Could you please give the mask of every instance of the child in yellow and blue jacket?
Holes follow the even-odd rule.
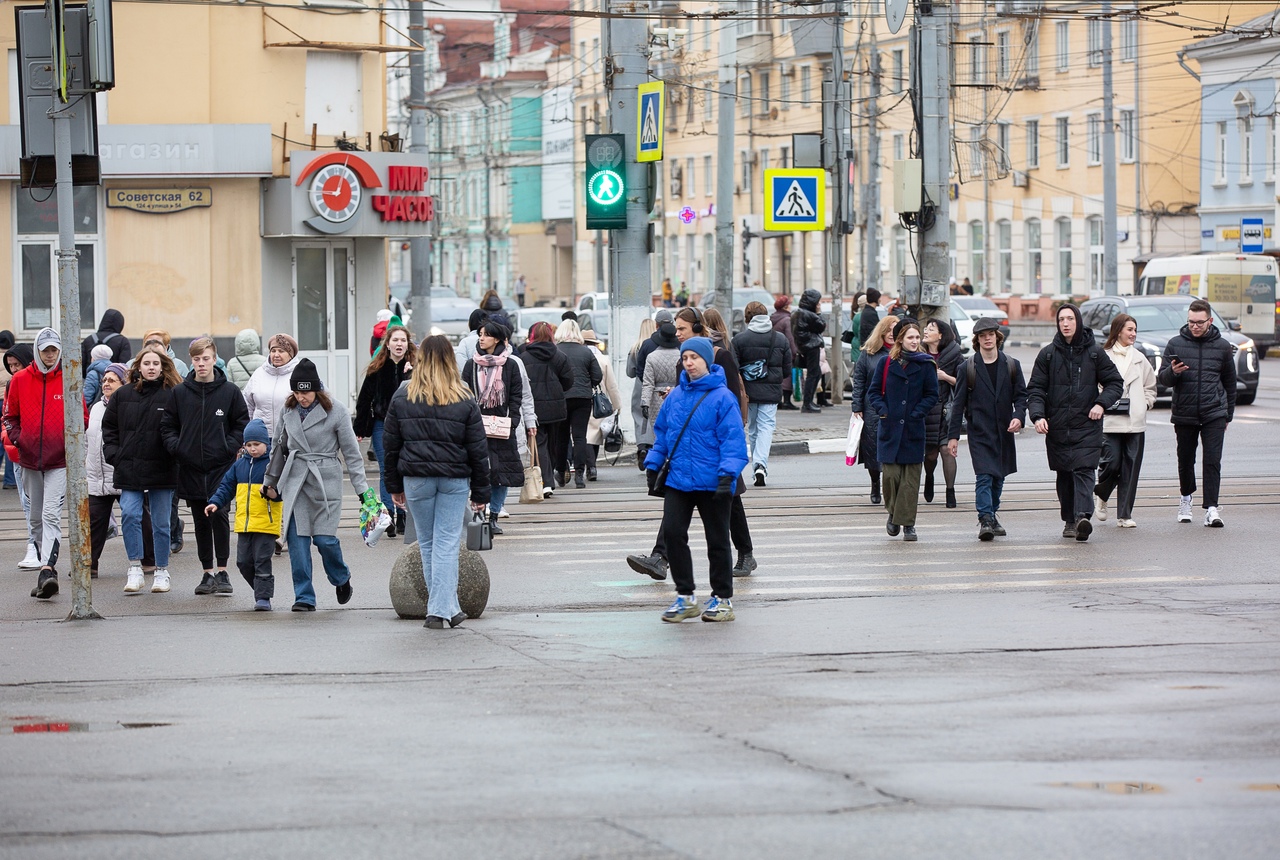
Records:
[[[243,438],[245,453],[228,470],[205,510],[206,515],[227,507],[233,497],[237,503],[233,526],[237,534],[237,569],[254,590],[255,611],[271,611],[271,600],[274,595],[274,578],[271,564],[276,542],[281,533],[282,502],[265,499],[261,491],[270,453],[270,439],[265,423],[260,419],[253,419],[245,428]]]

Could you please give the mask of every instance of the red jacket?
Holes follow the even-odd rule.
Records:
[[[64,435],[63,384],[61,363],[47,373],[40,371],[38,360],[15,374],[10,383],[4,406],[3,425],[8,441],[17,448],[19,465],[23,468],[44,471],[66,467]]]

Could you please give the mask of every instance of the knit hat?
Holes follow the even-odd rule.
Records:
[[[129,379],[129,369],[124,363],[111,363],[103,372],[104,374],[108,372],[113,373],[122,383],[127,383]]]
[[[791,296],[787,295],[780,295],[775,299],[774,306],[776,311],[783,311],[791,304]]]
[[[323,386],[319,377],[315,364],[309,359],[303,358],[298,363],[292,373],[290,380],[291,390],[295,392],[317,392],[323,390]]]
[[[710,339],[703,337],[693,337],[685,341],[681,346],[681,357],[683,357],[683,353],[687,351],[691,351],[702,357],[709,369],[714,363],[714,352],[713,345]]]
[[[15,338],[12,332],[8,330],[0,330],[0,350],[6,351],[14,346],[15,342]]]
[[[254,442],[259,442],[265,444],[269,444],[270,439],[268,431],[264,421],[259,418],[255,418],[248,423],[245,428],[243,434],[243,440],[245,443]]]
[[[468,320],[468,325],[469,331],[477,331],[486,320],[489,315],[484,311],[478,308],[470,312]]]
[[[899,339],[903,330],[909,325],[913,325],[918,328],[921,326],[918,320],[909,316],[904,316],[897,322],[893,328],[893,337],[895,341]]]
[[[272,336],[268,342],[268,351],[272,348],[279,348],[284,350],[289,353],[291,358],[297,355],[298,351],[298,346],[297,342],[291,335],[280,333]]]
[[[382,309],[376,312],[375,321],[378,322],[389,321],[393,313],[388,309]]]
[[[91,362],[108,359],[112,358],[112,348],[106,344],[97,344],[90,350]]]

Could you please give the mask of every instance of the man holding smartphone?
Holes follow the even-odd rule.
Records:
[[[1236,401],[1236,372],[1231,345],[1212,322],[1211,305],[1206,301],[1196,298],[1188,307],[1187,324],[1168,343],[1158,377],[1160,384],[1173,389],[1170,421],[1174,424],[1181,498],[1177,518],[1178,523],[1191,523],[1193,495],[1196,490],[1195,460],[1198,446],[1203,445],[1203,490],[1204,526],[1218,528],[1225,526],[1219,511],[1222,448],[1227,424],[1232,420]]]

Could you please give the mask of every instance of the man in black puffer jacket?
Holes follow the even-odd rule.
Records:
[[[1191,522],[1193,495],[1196,489],[1195,464],[1198,443],[1203,442],[1204,526],[1221,528],[1224,524],[1218,509],[1223,441],[1227,424],[1233,419],[1236,402],[1236,367],[1231,345],[1212,322],[1211,306],[1207,301],[1196,299],[1188,307],[1188,323],[1167,344],[1157,381],[1172,389],[1171,421],[1175,428],[1180,489],[1179,523]]]
[[[761,302],[751,302],[744,308],[745,329],[733,338],[732,347],[743,380],[748,401],[747,434],[756,487],[765,485],[769,453],[776,424],[776,414],[781,397],[784,377],[789,376],[792,360],[791,348],[786,337],[774,329],[768,310]]]
[[[820,413],[820,408],[814,404],[814,398],[821,376],[821,353],[824,348],[823,336],[827,326],[826,317],[818,313],[821,295],[817,290],[808,289],[801,295],[798,308],[793,318],[793,327],[796,344],[800,352],[805,373],[802,412]]]

